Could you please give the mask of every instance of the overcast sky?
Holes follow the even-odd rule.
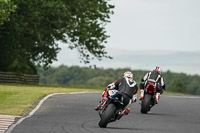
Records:
[[[200,51],[200,0],[112,0],[112,2],[115,6],[114,10],[115,14],[111,17],[111,23],[107,27],[108,34],[111,35],[107,47],[111,48],[115,47],[119,48],[137,50],[161,50],[184,51]]]
[[[106,68],[109,67],[117,68],[118,67],[129,67],[137,69],[145,69],[150,70],[156,65],[158,65],[165,69],[162,70],[171,70],[177,72],[183,72],[195,74],[196,73],[200,74],[200,61],[198,60],[200,57],[200,0],[111,0],[111,3],[115,5],[114,11],[114,15],[111,16],[111,23],[108,23],[106,27],[107,33],[110,37],[107,44],[106,43],[106,48],[109,53],[108,54],[115,58],[112,60],[105,59],[100,62],[95,62],[98,66]],[[84,66],[78,62],[80,62],[78,53],[76,50],[72,51],[68,50],[67,45],[62,45],[62,51],[58,55],[58,61],[53,63],[53,66],[57,66],[61,64],[70,65],[79,65]],[[152,64],[143,63],[150,59],[147,57],[154,57]],[[182,56],[186,53],[180,53],[181,52],[187,52],[187,56]],[[190,58],[185,59],[189,56]],[[173,53],[175,52],[180,52],[178,53]],[[177,56],[181,57],[175,58]],[[142,55],[146,54],[146,56]]]

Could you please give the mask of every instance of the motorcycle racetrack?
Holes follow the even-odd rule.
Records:
[[[45,100],[42,104],[39,109],[35,111],[32,115],[27,117],[23,119],[19,119],[17,125],[11,127],[6,133],[69,133],[189,133],[200,133],[200,97],[186,96],[160,95],[161,97],[158,104],[154,106],[148,114],[140,114],[140,102],[139,100],[131,105],[131,112],[127,115],[123,116],[120,120],[108,124],[107,128],[99,128],[98,123],[100,119],[97,111],[94,110],[94,107],[98,104],[101,97],[101,93],[76,93],[72,94],[60,94],[54,95]]]

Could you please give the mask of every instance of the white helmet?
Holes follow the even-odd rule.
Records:
[[[154,70],[158,71],[161,75],[161,68],[157,66],[156,66]]]
[[[126,71],[123,76],[124,77],[130,78],[133,79],[133,75],[130,71]]]

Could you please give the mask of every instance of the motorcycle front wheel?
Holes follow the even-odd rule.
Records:
[[[104,128],[106,128],[108,123],[109,123],[112,116],[116,109],[116,106],[113,104],[109,104],[105,110],[102,114],[101,116],[101,120],[99,122],[99,127]]]

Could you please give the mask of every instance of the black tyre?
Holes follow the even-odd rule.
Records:
[[[150,107],[152,95],[148,94],[147,93],[142,101],[141,108],[141,113],[146,114],[150,109]]]
[[[105,112],[104,111],[101,117],[101,120],[99,122],[99,127],[104,128],[106,128],[108,123],[109,123],[112,116],[116,109],[116,106],[113,104],[109,104],[106,109]]]

